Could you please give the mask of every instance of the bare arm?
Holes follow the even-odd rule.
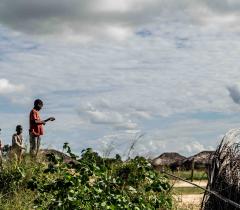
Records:
[[[24,149],[23,145],[18,142],[17,140],[17,136],[13,136],[13,138],[12,142],[18,146],[19,148]]]
[[[37,124],[41,124],[45,125],[46,123],[46,122],[50,121],[54,121],[56,119],[53,117],[49,117],[51,118],[48,118],[44,120],[35,120],[36,125]]]
[[[34,123],[40,125],[44,124],[44,126],[46,122],[44,121],[46,120],[41,121],[43,120],[34,120]]]
[[[43,121],[46,122],[51,121],[55,121],[55,118],[53,117],[49,117],[51,118],[47,118],[47,119]]]

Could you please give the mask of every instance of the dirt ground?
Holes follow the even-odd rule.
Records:
[[[178,193],[180,194],[175,195],[175,199],[176,199],[178,205],[178,209],[181,210],[199,210],[201,206],[201,203],[203,198],[203,194],[184,194]],[[180,181],[174,183],[174,188],[178,188],[178,189],[182,188],[189,187],[190,192],[192,187],[193,188],[194,187],[190,184]],[[192,182],[202,187],[206,187],[207,183],[207,181],[196,181]]]
[[[177,182],[173,182],[175,188],[176,187],[192,187],[194,186],[190,184],[182,181],[175,181]],[[203,180],[199,181],[193,181],[192,183],[196,184],[202,187],[206,187],[207,185],[207,180]]]
[[[185,210],[199,210],[201,206],[201,203],[203,198],[203,194],[191,194],[187,195],[176,195],[175,198],[177,202],[178,206],[178,209]]]

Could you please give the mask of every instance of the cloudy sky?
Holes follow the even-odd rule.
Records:
[[[240,124],[240,65],[239,61],[240,49],[240,0],[60,0],[43,0],[39,1],[25,0],[0,0],[0,126],[3,130],[1,135],[5,143],[9,143],[16,124],[23,124],[25,131],[24,135],[27,141],[28,117],[34,99],[41,98],[45,104],[41,117],[55,116],[57,120],[45,127],[46,134],[43,140],[44,147],[61,148],[64,142],[69,142],[76,153],[87,147],[92,147],[98,151],[103,152],[109,149],[114,153],[126,154],[131,142],[140,135],[144,134],[136,146],[133,155],[139,154],[153,157],[165,151],[176,151],[188,156],[202,150],[214,149],[223,135],[231,128],[238,128]]]

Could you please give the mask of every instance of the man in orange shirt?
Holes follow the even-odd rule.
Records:
[[[29,118],[30,130],[29,128],[30,140],[30,154],[34,157],[36,157],[38,154],[40,147],[41,140],[41,136],[44,134],[43,125],[44,125],[49,121],[53,121],[56,119],[53,117],[51,117],[45,120],[41,120],[39,112],[42,108],[43,107],[43,103],[40,99],[36,99],[34,103],[34,108],[31,110]]]

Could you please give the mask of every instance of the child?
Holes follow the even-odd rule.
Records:
[[[43,125],[44,125],[49,121],[53,121],[56,119],[53,117],[51,117],[45,120],[41,120],[39,112],[42,108],[43,107],[43,103],[40,99],[36,99],[34,103],[34,108],[31,110],[29,118],[30,127],[29,131],[30,139],[30,154],[34,157],[36,157],[38,154],[40,147],[41,137],[44,133],[43,129]]]
[[[16,129],[16,133],[12,136],[12,144],[11,151],[13,156],[17,159],[18,163],[20,163],[22,159],[24,147],[23,137],[22,134],[22,130],[23,130],[21,125],[17,125]]]

